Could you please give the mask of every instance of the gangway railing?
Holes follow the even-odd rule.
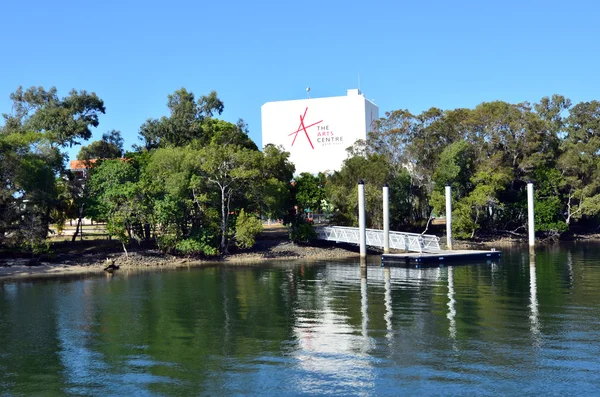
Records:
[[[426,252],[438,252],[442,251],[439,244],[439,237],[431,235],[393,231],[389,231],[389,248],[394,249],[417,252],[421,253]],[[359,244],[359,229],[351,227],[331,226],[315,227],[319,239],[323,240],[355,244]],[[383,239],[383,231],[375,229],[366,229],[366,244],[370,246],[383,248],[384,244]]]

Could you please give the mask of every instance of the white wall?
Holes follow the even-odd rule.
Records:
[[[283,146],[291,155],[290,159],[296,166],[296,173],[307,172],[313,173],[339,170],[347,156],[346,149],[358,139],[366,139],[366,134],[373,120],[378,119],[378,110],[377,106],[368,101],[356,90],[348,90],[348,96],[308,99],[287,101],[269,102],[262,106],[262,141],[264,146],[270,143]]]

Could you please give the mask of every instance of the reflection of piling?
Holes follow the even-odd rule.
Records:
[[[452,204],[451,191],[451,187],[448,183],[445,188],[446,212],[446,225],[447,247],[448,250],[452,250]]]
[[[530,329],[533,339],[535,347],[539,347],[540,343],[540,335],[539,312],[537,294],[537,285],[536,266],[535,255],[529,255],[530,277]]]
[[[386,337],[388,340],[392,340],[392,321],[393,309],[392,305],[391,282],[391,271],[389,267],[384,267],[384,285],[385,289],[384,300],[385,311],[384,318],[386,325],[386,331],[387,329]]]
[[[368,324],[369,320],[368,315],[368,296],[367,279],[366,275],[367,275],[366,267],[361,268],[361,303],[362,325],[362,336],[366,341],[368,337]],[[366,345],[365,348],[369,348]]]
[[[534,206],[534,196],[533,183],[528,181],[527,188],[528,214],[528,222],[529,242],[530,251],[531,253],[535,245],[535,229]]]
[[[449,334],[452,339],[456,339],[456,310],[455,306],[456,302],[455,297],[453,269],[453,268],[451,265],[448,269],[448,304],[447,302],[448,310],[447,317],[449,321]]]
[[[365,194],[364,181],[361,179],[358,183],[358,193],[359,231],[360,257],[366,259],[366,226],[365,203]]]
[[[389,253],[389,187],[387,183],[383,187],[383,241],[384,253]]]

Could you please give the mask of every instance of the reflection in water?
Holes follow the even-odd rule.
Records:
[[[573,262],[572,253],[570,249],[567,253],[567,266],[569,277],[569,287],[572,288],[573,288],[573,283],[574,279],[573,274]]]
[[[201,268],[185,272],[169,272],[81,279],[0,283],[0,395],[213,395],[217,396],[244,395],[464,395],[466,390],[475,395],[550,394],[590,394],[598,382],[600,349],[598,323],[600,315],[600,249],[596,246],[583,251],[540,252],[530,262],[519,249],[508,253],[499,264],[464,264],[446,268],[368,268],[369,274],[359,271],[359,264],[334,262],[245,268]]]
[[[454,277],[454,270],[451,265],[448,269],[448,312],[447,317],[449,320],[449,331],[450,337],[454,340],[456,340],[456,313],[455,304]]]
[[[221,276],[224,281],[222,284],[222,301],[224,320],[223,329],[224,327],[224,342],[222,348],[224,353],[226,351],[226,347],[230,340],[230,325],[231,321],[229,312],[228,287],[226,272],[221,272]]]
[[[388,343],[391,343],[393,336],[392,323],[393,309],[392,305],[391,284],[391,271],[389,267],[385,267],[384,270],[384,279],[385,293],[384,297],[385,313],[384,318],[386,325],[386,338],[388,341]]]
[[[94,297],[88,292],[92,285],[89,281],[71,285],[65,294],[57,295],[57,304],[64,309],[57,312],[57,337],[60,344],[59,356],[64,369],[64,375],[67,381],[71,385],[70,392],[81,392],[78,387],[94,380],[94,375],[96,371],[104,368],[102,355],[89,348],[90,339],[89,325],[94,322],[91,316],[91,301]]]
[[[362,326],[362,335],[364,342],[362,349],[364,351],[368,351],[368,322],[369,324],[368,311],[367,277],[366,266],[363,273],[363,269],[361,267],[361,304]]]
[[[530,317],[530,328],[534,343],[534,346],[539,347],[541,342],[540,333],[539,314],[538,310],[537,289],[536,264],[535,259],[535,255],[529,255],[530,279]]]
[[[304,392],[327,390],[330,378],[335,377],[339,386],[363,389],[372,387],[374,375],[372,365],[368,355],[370,341],[368,335],[368,305],[366,267],[361,267],[360,279],[361,326],[359,335],[357,335],[357,329],[350,324],[349,317],[339,310],[335,302],[340,298],[338,288],[350,284],[356,287],[358,276],[357,268],[348,266],[335,268],[342,281],[337,283],[331,279],[331,272],[327,271],[323,279],[328,281],[316,284],[314,293],[307,289],[299,290],[299,294],[308,294],[311,299],[316,298],[317,307],[311,309],[305,305],[299,305],[296,310],[296,322],[294,333],[299,345],[294,354],[304,372],[301,376],[296,376],[295,388]]]

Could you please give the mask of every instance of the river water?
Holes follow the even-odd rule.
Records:
[[[534,261],[520,249],[505,250],[502,261],[420,269],[395,268],[385,269],[371,263],[365,278],[356,262],[282,263],[248,267],[215,267],[100,276],[0,283],[0,396],[58,395],[131,396],[250,395],[599,395],[600,391],[600,244],[579,244],[538,249]]]

